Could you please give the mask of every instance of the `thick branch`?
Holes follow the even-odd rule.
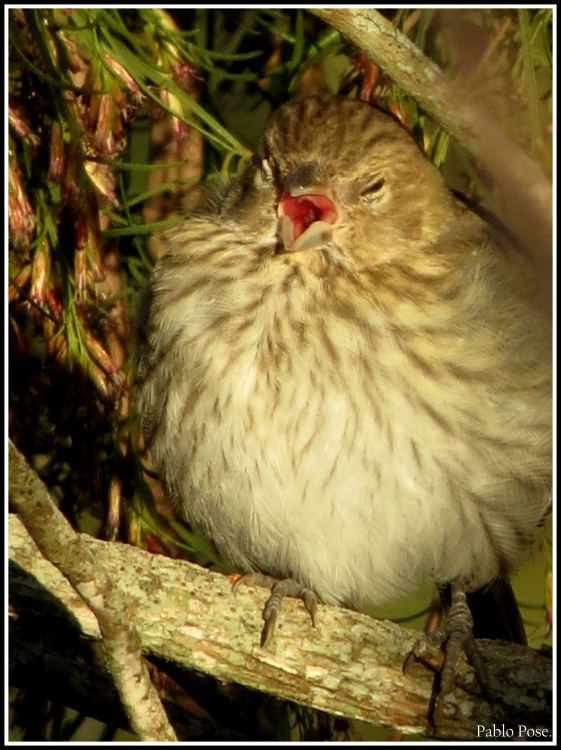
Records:
[[[405,676],[401,668],[417,634],[393,623],[381,622],[353,611],[319,605],[317,630],[313,628],[301,603],[291,600],[284,602],[271,652],[259,648],[262,609],[267,593],[264,589],[243,588],[234,596],[228,578],[193,565],[157,556],[123,545],[82,537],[83,543],[116,583],[141,640],[143,651],[228,682],[234,682],[321,710],[390,727],[407,734],[428,734],[427,718],[434,673],[419,663]],[[481,697],[470,668],[464,661],[459,665],[459,686],[447,700],[448,736],[465,739],[477,738],[477,727],[503,723],[517,731],[520,724],[533,728],[551,725],[551,660],[537,651],[498,642],[481,642],[495,688],[504,703],[491,705]],[[98,639],[100,631],[88,608],[56,568],[50,565],[41,555],[16,517],[10,516],[10,557],[37,580],[37,607],[40,611],[43,587],[53,593],[77,620],[84,633]],[[17,590],[13,587],[13,596],[17,610]]]

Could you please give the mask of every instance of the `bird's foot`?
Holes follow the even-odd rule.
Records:
[[[285,596],[289,596],[302,599],[314,626],[317,606],[317,597],[311,589],[291,579],[279,580],[267,575],[257,572],[242,575],[233,586],[234,592],[242,585],[263,586],[271,589],[271,594],[264,607],[262,615],[264,622],[260,644],[262,648],[267,648],[273,636],[278,613],[280,609],[281,603]]]
[[[443,661],[441,669],[439,682],[434,699],[432,718],[435,729],[444,724],[444,698],[453,691],[457,662],[463,650],[474,670],[478,682],[486,697],[490,698],[490,681],[485,661],[473,634],[473,618],[467,602],[465,593],[458,585],[453,585],[451,606],[444,626],[418,640],[407,657],[403,666],[404,672],[414,657],[423,661],[429,647],[440,647],[443,653]]]

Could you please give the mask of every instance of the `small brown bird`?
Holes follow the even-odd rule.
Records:
[[[138,363],[138,406],[149,455],[182,517],[209,537],[242,571],[263,573],[285,582],[276,593],[302,593],[313,611],[312,591],[325,602],[358,605],[393,600],[428,579],[439,585],[451,583],[456,608],[462,608],[466,594],[510,574],[531,551],[551,496],[551,322],[531,293],[524,262],[499,233],[456,199],[403,127],[387,115],[361,102],[317,97],[288,104],[274,115],[257,151],[237,181],[210,200],[169,235],[169,249],[156,267]],[[274,623],[275,605],[265,615]]]

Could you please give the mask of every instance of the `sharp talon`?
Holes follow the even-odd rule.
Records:
[[[313,591],[309,589],[302,590],[301,595],[306,609],[309,614],[310,615],[313,627],[316,627],[317,600],[317,598]]]
[[[487,668],[482,655],[473,635],[473,619],[467,603],[465,592],[457,586],[452,585],[452,601],[445,626],[417,641],[406,658],[403,667],[404,673],[414,659],[418,659],[426,663],[424,656],[429,646],[438,646],[442,649],[444,658],[442,667],[435,683],[432,717],[433,725],[437,728],[444,723],[444,701],[447,695],[453,691],[457,662],[463,650],[474,670],[479,684],[486,696],[490,694]]]
[[[289,596],[302,599],[306,609],[311,618],[312,624],[315,628],[316,623],[317,597],[312,590],[290,579],[279,580],[258,572],[254,572],[241,576],[233,585],[232,590],[235,595],[240,586],[245,585],[255,586],[257,585],[271,588],[271,594],[264,607],[262,616],[265,623],[262,630],[260,642],[261,647],[266,648],[273,637],[277,618],[284,596]]]
[[[479,685],[487,700],[493,700],[493,692],[491,689],[491,681],[485,660],[475,639],[464,644],[464,650],[469,661],[474,670]]]
[[[403,664],[402,668],[402,672],[406,673],[409,668],[414,661],[419,661],[423,650],[425,650],[426,646],[425,642],[421,639],[417,640],[409,652]]]
[[[265,609],[263,611],[262,616],[265,621],[262,631],[260,641],[260,646],[267,649],[269,645],[274,633],[278,612],[278,608],[270,608],[267,612],[267,606],[270,600],[269,600],[266,605]]]

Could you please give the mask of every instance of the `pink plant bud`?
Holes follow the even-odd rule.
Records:
[[[54,321],[47,317],[43,317],[43,332],[47,355],[56,357],[57,361],[62,364],[66,361],[68,350],[67,341],[62,332]]]
[[[64,170],[64,145],[62,135],[62,129],[59,122],[53,122],[51,131],[50,154],[48,176],[48,180],[56,183],[60,183]]]
[[[103,151],[109,140],[113,138],[112,131],[112,98],[110,94],[104,94],[99,97],[99,106],[96,126],[95,131],[96,140]]]
[[[54,68],[58,70],[60,68],[59,49],[55,41],[51,24],[48,18],[44,16],[43,21],[46,31],[46,32],[43,36],[45,43],[50,55]]]
[[[88,331],[86,331],[86,345],[95,362],[106,374],[111,375],[117,373],[117,367],[109,355],[106,350],[98,340],[94,338],[92,334]]]
[[[78,184],[78,175],[82,167],[81,157],[77,152],[76,148],[71,146],[67,152],[66,163],[66,168],[63,175],[63,181],[61,191],[61,205],[69,204],[73,206],[77,203],[80,192]]]
[[[50,285],[49,281],[51,261],[50,248],[48,241],[44,239],[35,251],[32,262],[30,298],[43,308],[47,299],[47,289]]]
[[[9,117],[9,124],[19,137],[30,145],[35,146],[39,145],[40,139],[36,134],[32,132],[30,127],[24,119],[23,115],[17,102],[13,100],[13,97],[10,97],[10,101],[8,113]]]
[[[180,88],[188,94],[192,94],[196,91],[195,81],[202,82],[204,79],[196,68],[188,63],[183,62],[173,65],[173,76],[175,81]]]
[[[175,116],[172,117],[172,127],[175,140],[179,142],[184,140],[189,130],[188,126],[182,120]],[[173,94],[169,94],[169,107],[175,112],[182,112],[183,110],[181,103],[177,97]]]
[[[48,308],[56,319],[60,320],[62,316],[63,308],[60,293],[57,289],[51,286],[47,288],[46,293],[46,299]]]
[[[10,238],[15,247],[22,248],[28,248],[34,233],[36,223],[36,219],[26,193],[23,187],[20,174],[16,166],[12,164],[9,168],[8,178],[8,213],[10,232]]]
[[[121,111],[117,102],[122,98],[120,90],[117,86],[114,91],[101,95],[97,124],[95,131],[95,145],[100,154],[105,157],[111,157],[122,151],[126,145],[126,141],[121,118]]]
[[[64,97],[68,103],[71,114],[76,120],[81,129],[85,129],[83,120],[84,112],[82,97],[78,100],[75,92],[66,88],[64,93]]]
[[[83,301],[86,297],[87,289],[87,257],[85,248],[81,249],[76,246],[74,253],[74,265],[75,287],[76,296],[79,301]]]
[[[86,107],[83,119],[84,128],[90,132],[94,132],[96,129],[99,117],[99,112],[101,104],[102,95],[96,92],[92,92],[87,100]]]
[[[359,98],[363,101],[368,102],[371,100],[374,88],[378,79],[379,73],[379,67],[366,58],[365,57],[364,76]]]
[[[105,278],[105,270],[103,266],[100,249],[100,230],[98,216],[89,216],[88,227],[88,242],[86,246],[86,250],[88,262],[88,266],[92,274],[94,282],[102,282]]]
[[[72,39],[66,36],[65,32],[59,30],[58,35],[63,44],[65,56],[68,67],[73,73],[77,73],[85,71],[86,67],[86,63],[80,54],[79,55],[78,47],[74,39]]]
[[[8,298],[9,304],[19,298],[20,292],[26,285],[30,278],[32,266],[31,263],[26,263],[18,273],[13,281],[9,286],[9,291]]]
[[[122,64],[109,54],[104,54],[104,61],[113,74],[118,77],[127,89],[132,93],[139,94],[140,90],[139,86],[131,75]]]
[[[85,249],[88,241],[88,234],[87,217],[83,212],[79,217],[76,228],[76,232],[75,236],[76,242],[76,249],[81,250]]]
[[[84,167],[88,176],[99,193],[105,197],[113,205],[118,206],[118,200],[116,195],[115,174],[108,165],[88,160],[84,162]]]
[[[126,149],[127,141],[123,125],[123,120],[126,114],[126,107],[127,101],[116,81],[111,81],[111,105],[110,109],[111,127],[111,131],[113,139],[114,148],[110,155],[121,153]]]

